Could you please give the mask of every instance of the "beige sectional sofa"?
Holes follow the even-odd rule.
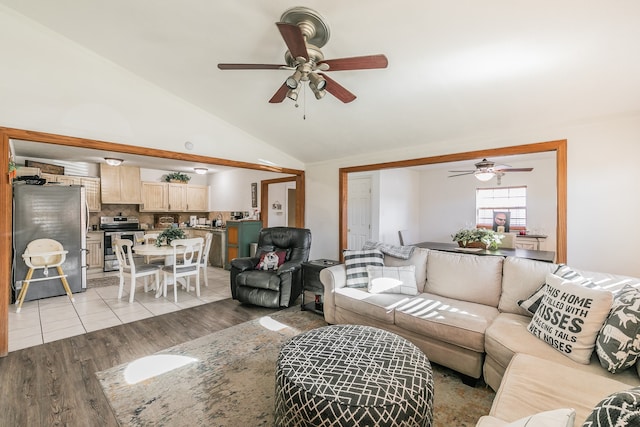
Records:
[[[451,368],[471,378],[484,377],[484,381],[495,390],[499,390],[490,416],[483,420],[483,426],[500,426],[536,411],[565,407],[557,404],[572,404],[580,410],[575,420],[583,421],[587,410],[614,389],[640,385],[639,374],[634,367],[613,375],[601,366],[594,351],[590,365],[577,363],[527,331],[532,315],[518,305],[518,301],[527,298],[545,282],[545,277],[557,269],[559,265],[514,257],[482,256],[416,248],[407,260],[384,255],[384,266],[415,266],[417,295],[389,293],[371,293],[365,288],[346,287],[347,272],[344,263],[320,271],[320,278],[324,286],[324,319],[331,324],[366,324],[394,332],[410,340],[425,352],[431,361]],[[508,383],[503,377],[511,375],[509,367],[516,354],[528,355],[512,370],[522,369],[522,365],[531,365],[531,371],[523,370],[523,375],[536,379],[541,368],[552,378],[558,379],[554,385],[558,395],[562,395],[566,375],[578,380],[576,387],[585,389],[575,395],[576,399],[555,399],[548,389],[536,387],[537,382],[523,379],[514,387],[517,377]],[[619,289],[627,283],[640,283],[639,279],[596,273],[579,272],[611,291]],[[512,396],[522,395],[543,393],[546,398],[524,402],[520,398],[510,397],[504,405],[501,396]],[[592,380],[595,387],[582,387],[581,378]],[[510,384],[506,389],[500,390],[501,383]]]

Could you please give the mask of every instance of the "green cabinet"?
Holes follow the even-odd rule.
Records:
[[[226,221],[226,269],[230,269],[230,263],[232,259],[240,257],[246,257],[250,256],[250,243],[257,243],[260,230],[262,229],[262,221],[247,220],[245,221]]]

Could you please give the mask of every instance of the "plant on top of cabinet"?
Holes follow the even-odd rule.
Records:
[[[165,181],[168,182],[177,182],[188,183],[191,178],[191,177],[185,174],[186,173],[176,172],[171,172],[165,176]]]

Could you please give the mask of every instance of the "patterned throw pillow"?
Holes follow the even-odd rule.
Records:
[[[505,425],[504,427],[573,427],[575,420],[575,410],[571,408],[563,408],[539,413],[529,416],[528,416]]]
[[[590,280],[582,276],[566,265],[560,263],[553,274],[574,283],[590,288],[595,287],[595,284]],[[533,294],[526,299],[518,301],[518,305],[529,312],[534,315],[544,295],[546,285],[544,282]]]
[[[598,336],[596,343],[596,351],[602,367],[613,373],[632,367],[640,354],[640,291],[632,286],[626,285],[615,297],[612,310]]]
[[[636,387],[631,389],[615,393],[610,395],[597,404],[593,411],[586,420],[582,427],[623,427],[640,426],[640,387]]]
[[[418,295],[417,285],[415,275],[415,266],[413,265],[390,267],[383,266],[383,267],[367,265],[368,280],[368,291],[371,293],[391,293],[411,295],[413,296]]]
[[[574,361],[584,364],[589,364],[597,336],[609,313],[612,304],[613,296],[611,292],[589,288],[569,282],[549,272],[546,278],[545,294],[537,310],[528,326],[528,331]]]
[[[384,266],[382,252],[376,249],[372,249],[370,250],[344,250],[344,256],[346,271],[346,286],[356,288],[367,288],[369,280],[366,268],[370,265],[377,266]]]

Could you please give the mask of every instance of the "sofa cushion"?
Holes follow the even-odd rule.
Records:
[[[335,290],[334,297],[336,306],[363,316],[371,318],[384,323],[390,324],[394,324],[394,313],[395,307],[404,302],[408,301],[410,297],[400,294],[373,294],[366,291],[366,289],[342,287]]]
[[[549,411],[540,412],[532,415],[521,418],[511,423],[506,424],[504,427],[574,427],[576,411],[572,408],[562,408]]]
[[[607,317],[612,304],[613,296],[611,292],[589,288],[569,282],[549,272],[546,279],[545,294],[541,303],[528,326],[528,331],[560,352],[578,363],[589,364],[595,345],[597,335]]]
[[[587,372],[610,378],[632,385],[640,385],[640,379],[637,373],[632,370],[627,370],[614,374],[602,369],[595,353],[589,365],[578,364],[554,349],[541,340],[526,332],[527,327],[531,320],[531,317],[502,312],[491,324],[485,332],[485,351],[502,369],[506,369],[514,355],[518,353],[528,354],[570,367],[578,368],[583,372]]]
[[[368,284],[368,278],[366,268],[369,265],[383,266],[383,253],[376,249],[372,249],[368,250],[344,250],[344,257],[346,269],[346,286],[356,288],[366,288]]]
[[[495,307],[452,299],[429,293],[423,293],[400,304],[396,307],[395,320],[396,326],[422,335],[478,352],[484,352],[485,330],[499,313]]]
[[[596,351],[602,367],[613,373],[633,366],[636,362],[640,353],[640,290],[628,285],[614,298],[613,307],[596,340]]]
[[[427,258],[427,282],[425,288],[425,292],[434,294],[449,298],[497,307],[501,293],[503,257],[495,256],[483,256],[451,253],[431,250]]]
[[[503,266],[502,291],[498,307],[501,312],[527,315],[532,316],[536,311],[532,309],[531,313],[518,305],[518,301],[526,299],[544,284],[547,273],[552,272],[557,268],[556,264],[515,257],[506,257]]]
[[[409,265],[407,266],[391,267],[367,266],[367,272],[369,280],[367,290],[371,293],[392,293],[410,295],[414,296],[418,294],[415,276],[415,266]]]
[[[415,265],[415,271],[417,288],[419,293],[423,293],[426,280],[426,272],[427,260],[429,249],[419,248],[416,247],[413,252],[410,258],[407,260],[390,256],[385,256],[384,261],[384,266],[394,266]]]
[[[611,379],[585,373],[580,369],[570,367],[540,358],[524,354],[517,354],[513,359],[507,370],[494,400],[489,415],[508,422],[512,422],[528,415],[560,408],[571,408],[575,409],[578,422],[585,420],[597,403],[604,397],[611,393],[628,388],[626,384]],[[581,368],[582,365],[573,364]],[[599,371],[605,371],[598,367]]]
[[[596,405],[593,411],[584,422],[583,427],[640,426],[640,387],[636,387],[611,394]]]

